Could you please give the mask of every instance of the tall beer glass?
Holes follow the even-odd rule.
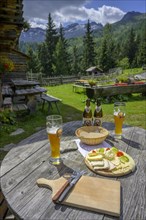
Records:
[[[125,108],[126,106],[124,102],[117,102],[115,103],[114,104],[114,114],[115,130],[115,138],[121,139],[122,135],[122,130],[123,122],[125,118]]]
[[[54,164],[55,165],[60,164],[61,160],[60,155],[60,140],[62,133],[62,116],[60,115],[49,115],[51,116],[47,116],[46,121],[46,129],[48,134],[48,138],[50,142],[51,154],[50,163]]]

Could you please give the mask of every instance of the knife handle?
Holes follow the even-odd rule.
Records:
[[[58,201],[60,204],[65,198],[73,187],[74,185],[75,184],[70,184],[63,192],[59,198]]]
[[[55,202],[56,202],[62,193],[69,184],[69,183],[68,179],[64,184],[53,197],[52,199],[54,203]]]

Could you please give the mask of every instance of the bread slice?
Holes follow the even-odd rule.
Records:
[[[98,170],[109,170],[109,166],[110,168],[108,160],[104,159],[103,158],[104,166],[103,167],[99,166],[97,166],[97,165],[93,167],[95,171]]]

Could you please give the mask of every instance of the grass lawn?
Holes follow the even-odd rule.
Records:
[[[72,90],[72,85],[70,84],[65,84],[67,85],[63,85],[51,87],[47,87],[48,91],[48,94],[58,97],[62,99],[62,103],[60,106],[61,111],[63,116],[64,122],[74,120],[82,120],[82,114],[85,104],[84,100],[85,101],[86,97],[82,91],[81,89],[78,93],[74,93]],[[145,114],[146,106],[145,97],[144,97],[139,94],[134,94],[130,99],[130,100],[126,102],[126,115],[125,124],[127,124],[140,127],[146,129],[146,118]],[[106,121],[113,122],[113,103],[109,104],[102,104],[104,117],[103,115],[103,121]],[[94,103],[91,103],[92,111],[94,111],[95,105]]]
[[[48,115],[47,110],[47,103],[43,112],[41,109],[41,104],[39,104],[36,113],[18,118],[16,124],[3,127],[0,132],[0,148],[7,144],[14,143],[14,144],[29,136],[37,131],[36,128],[45,128],[45,124],[46,116]],[[86,95],[81,90],[77,93],[73,92],[72,84],[66,84],[62,85],[49,87],[46,87],[48,91],[47,93],[63,100],[59,105],[60,111],[63,117],[63,121],[66,122],[74,120],[82,120],[82,114],[85,104]],[[130,124],[128,125],[137,126],[146,129],[146,119],[145,112],[146,106],[145,97],[138,94],[136,94],[131,97],[129,101],[126,102],[126,115],[125,124]],[[113,104],[102,104],[104,117],[103,116],[103,121],[113,122]],[[11,132],[16,130],[18,128],[22,128],[26,131],[19,135],[14,136],[10,136]],[[49,114],[57,114],[57,110],[55,108]],[[94,103],[91,103],[92,111],[94,111],[95,105]]]

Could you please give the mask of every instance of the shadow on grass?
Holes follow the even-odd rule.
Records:
[[[46,116],[49,115],[54,114],[58,114],[58,112],[54,104],[53,109],[52,108],[48,114],[48,111],[47,104],[42,112],[42,110],[40,110],[36,113],[29,115],[20,119],[18,126],[24,129],[26,131],[25,132],[19,135],[15,136],[9,136],[9,139],[7,133],[4,133],[3,136],[6,136],[6,143],[2,142],[5,144],[3,145],[10,143],[18,143],[17,146],[19,145],[20,146],[33,143],[37,141],[41,141],[46,140],[48,141],[48,139],[45,127],[46,127]],[[60,102],[58,106],[60,110],[60,114],[62,115],[63,119],[63,123],[65,123],[71,121],[82,121],[82,112],[75,108],[71,106],[61,103]],[[36,128],[38,127],[38,129],[40,125],[40,131],[36,132]],[[39,135],[39,139],[38,137]]]

